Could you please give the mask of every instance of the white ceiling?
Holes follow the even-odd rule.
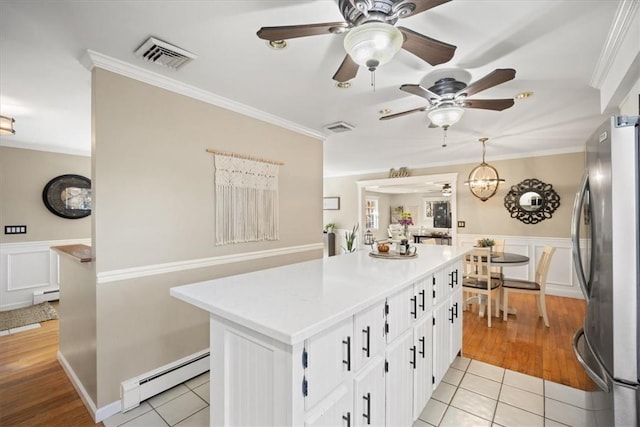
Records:
[[[576,151],[601,121],[599,92],[589,85],[616,14],[618,0],[455,0],[399,22],[405,27],[458,47],[451,62],[433,67],[404,50],[376,72],[376,89],[372,91],[369,72],[361,68],[350,89],[338,89],[331,78],[343,59],[342,35],[323,35],[290,40],[286,50],[274,51],[255,35],[259,27],[343,21],[335,0],[259,1],[95,1],[12,1],[0,1],[0,113],[16,118],[16,135],[0,137],[0,144],[74,153],[90,154],[90,72],[78,61],[88,49],[179,81],[296,124],[309,131],[328,135],[325,144],[325,176],[331,176],[453,163],[479,162],[482,150],[477,138],[488,136],[487,160]],[[427,105],[424,99],[399,91],[400,84],[428,82],[445,70],[477,80],[496,68],[516,68],[515,79],[476,95],[474,99],[514,97],[518,92],[533,91],[535,96],[504,111],[467,110],[462,120],[448,131],[448,147],[442,148],[443,129],[429,129],[425,111],[386,121],[379,121],[379,110],[386,108],[398,112]],[[135,58],[133,51],[151,35],[199,55],[197,60],[176,72]],[[323,126],[341,120],[355,126],[353,131],[337,134],[325,133]]]

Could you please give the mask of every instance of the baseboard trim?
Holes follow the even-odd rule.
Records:
[[[97,274],[97,283],[101,284],[144,277],[154,275],[164,274],[182,271],[215,266],[233,263],[249,261],[262,258],[286,255],[315,250],[323,250],[323,243],[314,243],[312,244],[302,245],[268,250],[242,253],[199,259],[129,268],[125,269],[102,272]]]

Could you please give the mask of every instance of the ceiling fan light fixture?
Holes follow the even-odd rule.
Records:
[[[464,113],[464,109],[463,108],[451,105],[452,106],[445,106],[439,107],[428,112],[428,117],[431,122],[436,126],[443,127],[448,127],[458,122],[461,118]]]
[[[447,197],[451,197],[452,195],[452,188],[450,184],[448,183],[447,183],[443,185],[442,190],[442,196]]]
[[[287,46],[287,41],[285,40],[272,40],[267,42],[268,46],[273,49],[276,50],[281,50],[286,48]]]
[[[5,116],[0,116],[0,135],[14,135],[15,131],[14,127],[15,119],[11,117]]]
[[[391,60],[394,56],[402,47],[404,40],[402,33],[394,26],[390,24],[379,22],[367,22],[351,30],[346,36],[344,40],[344,48],[354,62],[362,66],[366,66],[370,71],[374,71],[378,66],[383,65]]]

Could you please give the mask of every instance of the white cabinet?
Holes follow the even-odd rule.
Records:
[[[439,384],[447,370],[450,364],[451,346],[451,336],[450,329],[451,320],[450,316],[452,311],[448,300],[437,306],[433,311],[433,355],[434,359],[433,364],[434,385]]]
[[[386,313],[386,323],[385,327],[387,332],[387,343],[394,341],[397,337],[411,326],[412,318],[411,312],[412,308],[413,286],[408,286],[408,287],[397,293],[387,298]]]
[[[305,343],[305,349],[302,356],[304,369],[303,390],[305,394],[305,408],[309,410],[328,394],[332,390],[342,383],[353,368],[352,362],[353,326],[352,318],[349,318],[337,325],[307,339]]]
[[[353,404],[352,399],[353,395],[347,386],[343,385],[339,387],[316,408],[309,413],[305,421],[305,426],[310,427],[335,427],[340,426],[349,427],[353,426]]]
[[[353,350],[355,371],[357,371],[377,355],[383,353],[386,339],[385,334],[385,302],[380,302],[354,316],[354,341]]]
[[[433,357],[432,334],[432,317],[430,313],[422,318],[413,328],[413,335],[414,339],[413,344],[415,348],[415,365],[413,383],[413,418],[416,419],[420,414],[431,396],[433,386],[432,373]]]
[[[413,388],[413,381],[415,358],[415,348],[413,345],[413,330],[409,329],[387,347],[386,357],[387,363],[387,369],[385,385],[386,387],[386,426],[411,426],[414,420],[413,415],[413,400],[412,396]]]
[[[377,355],[367,367],[354,378],[354,409],[351,426],[377,426],[381,427],[385,426],[385,358],[381,355]]]

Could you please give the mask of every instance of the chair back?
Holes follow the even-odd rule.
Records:
[[[486,247],[487,248],[474,248],[467,256],[467,260],[465,264],[465,272],[464,277],[479,282],[483,282],[490,283],[491,279],[490,268],[491,270],[491,263],[490,248]]]
[[[421,238],[420,243],[430,245],[437,245],[436,239],[432,238],[425,238],[427,239],[422,239]]]
[[[505,244],[505,240],[503,239],[493,239],[494,241],[493,251],[496,252],[500,252],[500,253],[504,252]]]
[[[549,269],[552,256],[555,251],[555,248],[550,246],[545,246],[543,250],[542,254],[537,266],[535,276],[535,282],[540,285],[540,291],[544,294],[546,284],[547,276]]]

